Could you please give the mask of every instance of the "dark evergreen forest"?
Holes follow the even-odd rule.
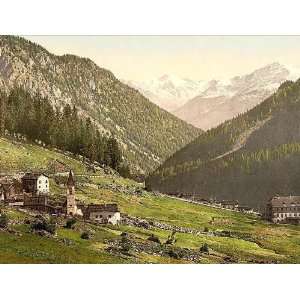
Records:
[[[8,96],[2,91],[0,97],[0,135],[4,136],[6,133],[13,134],[21,134],[31,141],[40,141],[49,146],[81,155],[89,159],[111,167],[126,176],[129,176],[129,169],[122,159],[122,153],[120,148],[116,139],[100,133],[95,124],[87,117],[80,116],[76,107],[66,104],[63,108],[53,107],[48,99],[44,98],[39,95],[32,96],[21,88],[14,88]]]
[[[229,199],[239,200],[242,204],[257,208],[263,207],[266,201],[275,195],[300,195],[300,80],[294,82],[286,81],[279,87],[278,91],[257,106],[245,113],[206,132],[171,157],[146,179],[146,185],[148,189],[160,191],[166,193],[189,195],[198,195],[204,198]]]

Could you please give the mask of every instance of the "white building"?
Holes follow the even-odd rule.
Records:
[[[86,210],[85,217],[93,221],[104,224],[108,224],[107,223],[115,225],[119,223],[120,223],[121,219],[120,210],[119,212],[117,204],[89,204]]]
[[[275,223],[291,223],[300,224],[300,196],[275,196],[267,203],[266,214],[266,218],[271,221]]]
[[[28,193],[43,194],[48,194],[50,189],[48,176],[42,173],[26,173],[22,178],[22,183],[24,192]]]

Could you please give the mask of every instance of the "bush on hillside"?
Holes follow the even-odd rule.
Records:
[[[0,219],[0,228],[6,228],[8,225],[8,218],[6,214],[2,213],[1,212]]]
[[[77,220],[74,218],[70,219],[69,218],[66,222],[65,228],[71,229],[74,228],[75,223],[76,225]]]
[[[209,253],[209,248],[207,243],[205,243],[201,246],[200,251],[200,252],[205,253]]]
[[[167,245],[174,245],[176,243],[175,234],[176,236],[176,231],[172,231],[172,232],[168,237],[166,242],[164,243]]]
[[[158,237],[153,234],[150,234],[152,235],[148,237],[148,240],[156,243],[161,244],[161,243]]]
[[[89,240],[91,237],[90,233],[86,231],[81,234],[81,239]]]
[[[172,248],[168,250],[167,254],[172,258],[178,259],[183,258],[184,254],[184,252],[179,249],[172,249]]]
[[[40,219],[36,219],[31,225],[32,230],[37,231],[45,231],[51,234],[55,234],[56,230],[56,224],[54,220],[55,219],[50,219],[49,221],[44,218],[38,218]]]
[[[124,236],[122,236],[121,243],[121,248],[122,252],[128,253],[131,247],[130,243],[128,238]]]

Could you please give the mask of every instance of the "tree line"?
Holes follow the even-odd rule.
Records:
[[[60,149],[84,156],[91,160],[107,165],[125,175],[129,174],[128,166],[123,162],[122,153],[117,141],[114,137],[105,134],[101,134],[96,126],[89,117],[84,117],[80,115],[76,107],[67,104],[62,107],[53,107],[48,99],[39,95],[33,96],[21,88],[15,88],[7,95],[1,91],[0,96],[0,135],[4,136],[6,132],[13,134],[17,133],[23,135],[28,139],[32,141],[38,140],[49,146],[56,147]]]

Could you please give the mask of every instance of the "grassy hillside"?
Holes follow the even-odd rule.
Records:
[[[8,92],[12,90],[15,86],[19,86],[32,94],[38,93],[50,100],[53,106],[61,107],[66,104],[75,105],[81,115],[91,118],[101,132],[116,136],[121,145],[127,162],[137,171],[148,172],[154,169],[171,154],[185,145],[199,135],[201,131],[182,121],[153,104],[136,90],[119,81],[111,72],[99,67],[89,59],[71,55],[55,56],[40,46],[22,38],[11,36],[0,36],[0,43],[1,63],[0,70],[0,87]]]
[[[147,180],[148,189],[158,190],[164,192],[194,193],[208,198],[227,199],[238,199],[243,204],[258,208],[263,207],[268,199],[276,194],[286,195],[295,194],[300,194],[300,173],[298,167],[300,160],[300,79],[296,82],[287,82],[281,85],[277,92],[262,103],[246,113],[207,132],[176,153],[152,174]]]
[[[121,212],[131,216],[145,219],[149,222],[154,221],[169,225],[182,227],[197,230],[199,234],[185,233],[177,233],[175,245],[170,246],[160,245],[147,240],[153,233],[162,243],[166,242],[171,231],[154,227],[146,228],[126,225],[112,226],[98,226],[78,220],[73,229],[64,228],[66,220],[62,218],[55,219],[58,224],[56,236],[41,236],[31,230],[30,224],[35,218],[32,214],[2,207],[2,211],[9,216],[9,228],[0,230],[0,263],[7,263],[187,263],[217,263],[236,262],[243,263],[264,262],[293,263],[300,262],[300,226],[272,225],[252,216],[230,211],[211,208],[205,206],[187,203],[177,199],[144,191],[141,185],[133,181],[113,175],[107,175],[100,170],[95,173],[89,173],[83,163],[58,152],[31,145],[11,143],[11,141],[0,139],[0,162],[1,170],[6,166],[6,171],[16,172],[17,170],[34,169],[41,166],[45,171],[49,162],[58,159],[75,169],[77,174],[76,181],[76,194],[77,198],[87,203],[118,203]],[[52,176],[50,184],[51,193],[56,196],[65,194],[65,189],[57,184]],[[124,253],[116,245],[122,243],[121,232],[127,232],[129,244],[129,250]],[[81,233],[86,231],[91,233],[91,240],[80,239]],[[204,253],[199,250],[204,244],[208,245],[210,253]],[[196,257],[193,261],[186,257]],[[11,149],[9,153],[4,149]]]

